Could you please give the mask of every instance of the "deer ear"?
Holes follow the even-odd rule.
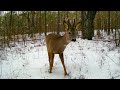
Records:
[[[64,25],[66,31],[68,28],[68,23],[65,21],[63,21],[63,25]]]
[[[81,23],[82,22],[78,22],[75,27],[77,30],[78,28]]]

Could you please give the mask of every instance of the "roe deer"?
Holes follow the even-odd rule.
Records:
[[[70,42],[70,41],[74,41],[75,43],[76,39],[77,30],[76,30],[78,25],[79,25],[80,22],[79,22],[75,24],[75,18],[73,24],[71,25],[69,18],[67,22],[65,21],[63,21],[63,23],[65,26],[65,34],[63,36],[54,34],[50,34],[46,36],[46,43],[48,54],[49,59],[50,71],[48,72],[52,73],[52,69],[54,61],[54,54],[59,54],[59,56],[61,60],[61,62],[63,66],[64,71],[64,75],[68,75],[67,74],[66,68],[64,62],[63,52],[66,47]]]

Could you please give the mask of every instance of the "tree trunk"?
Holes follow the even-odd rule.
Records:
[[[108,11],[108,35],[110,35],[110,11]]]
[[[92,40],[92,38],[94,35],[94,19],[97,11],[87,11],[86,17],[85,20],[86,18],[85,23],[85,28],[84,33],[85,31],[84,35],[84,39]]]
[[[77,15],[78,11],[76,11],[75,15],[76,13],[76,21],[77,19]]]
[[[31,20],[32,18],[31,22],[32,20],[31,25],[31,27],[32,31],[31,29],[32,33],[32,39],[34,35],[35,25],[35,20],[34,22],[35,18],[35,12],[33,11],[31,11],[32,16]]]
[[[81,11],[81,22],[82,20],[81,24],[82,34],[82,38],[85,39],[85,18],[86,14],[85,11]]]
[[[46,20],[46,11],[44,12],[45,16],[45,33],[44,31],[45,35],[46,36],[47,31]]]
[[[39,34],[41,34],[42,28],[41,17],[42,17],[41,12],[40,10],[39,15],[40,13],[39,20]]]
[[[67,18],[69,18],[69,11],[67,11],[66,16],[67,14]]]
[[[10,11],[10,16],[9,29],[9,40],[13,39],[12,38],[12,20],[13,16],[12,18],[13,13],[14,12]]]
[[[29,32],[28,33],[29,36],[31,31],[30,24],[30,19],[29,10],[27,13],[27,17],[28,29]]]
[[[60,12],[58,10],[58,17],[57,28],[57,35],[59,35],[60,29]]]
[[[104,31],[107,32],[107,20],[105,18],[104,23]]]

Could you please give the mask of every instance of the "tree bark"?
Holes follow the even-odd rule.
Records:
[[[108,11],[108,35],[110,35],[110,11]]]
[[[81,11],[81,22],[82,20],[81,24],[82,34],[82,38],[85,39],[85,18],[86,14],[85,11]]]
[[[32,16],[31,20],[32,18],[31,22],[32,20],[31,24],[31,28],[32,30],[30,31],[32,31],[31,35],[32,33],[32,38],[33,38],[35,27],[35,20],[34,22],[35,18],[35,12],[33,11],[31,11]]]
[[[83,31],[82,29],[83,33],[83,39],[93,40],[92,39],[92,38],[94,35],[94,19],[97,11],[86,11],[88,12],[83,11],[81,15],[82,19],[83,19],[82,22],[82,27]]]
[[[69,18],[69,11],[67,11],[67,18]]]
[[[57,35],[59,35],[60,29],[60,12],[58,10],[58,17],[57,28]]]
[[[45,33],[44,31],[45,35],[46,36],[47,31],[46,20],[46,11],[44,12],[45,16]]]

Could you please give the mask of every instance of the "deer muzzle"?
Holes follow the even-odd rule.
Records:
[[[77,40],[75,39],[70,40],[75,42]]]

